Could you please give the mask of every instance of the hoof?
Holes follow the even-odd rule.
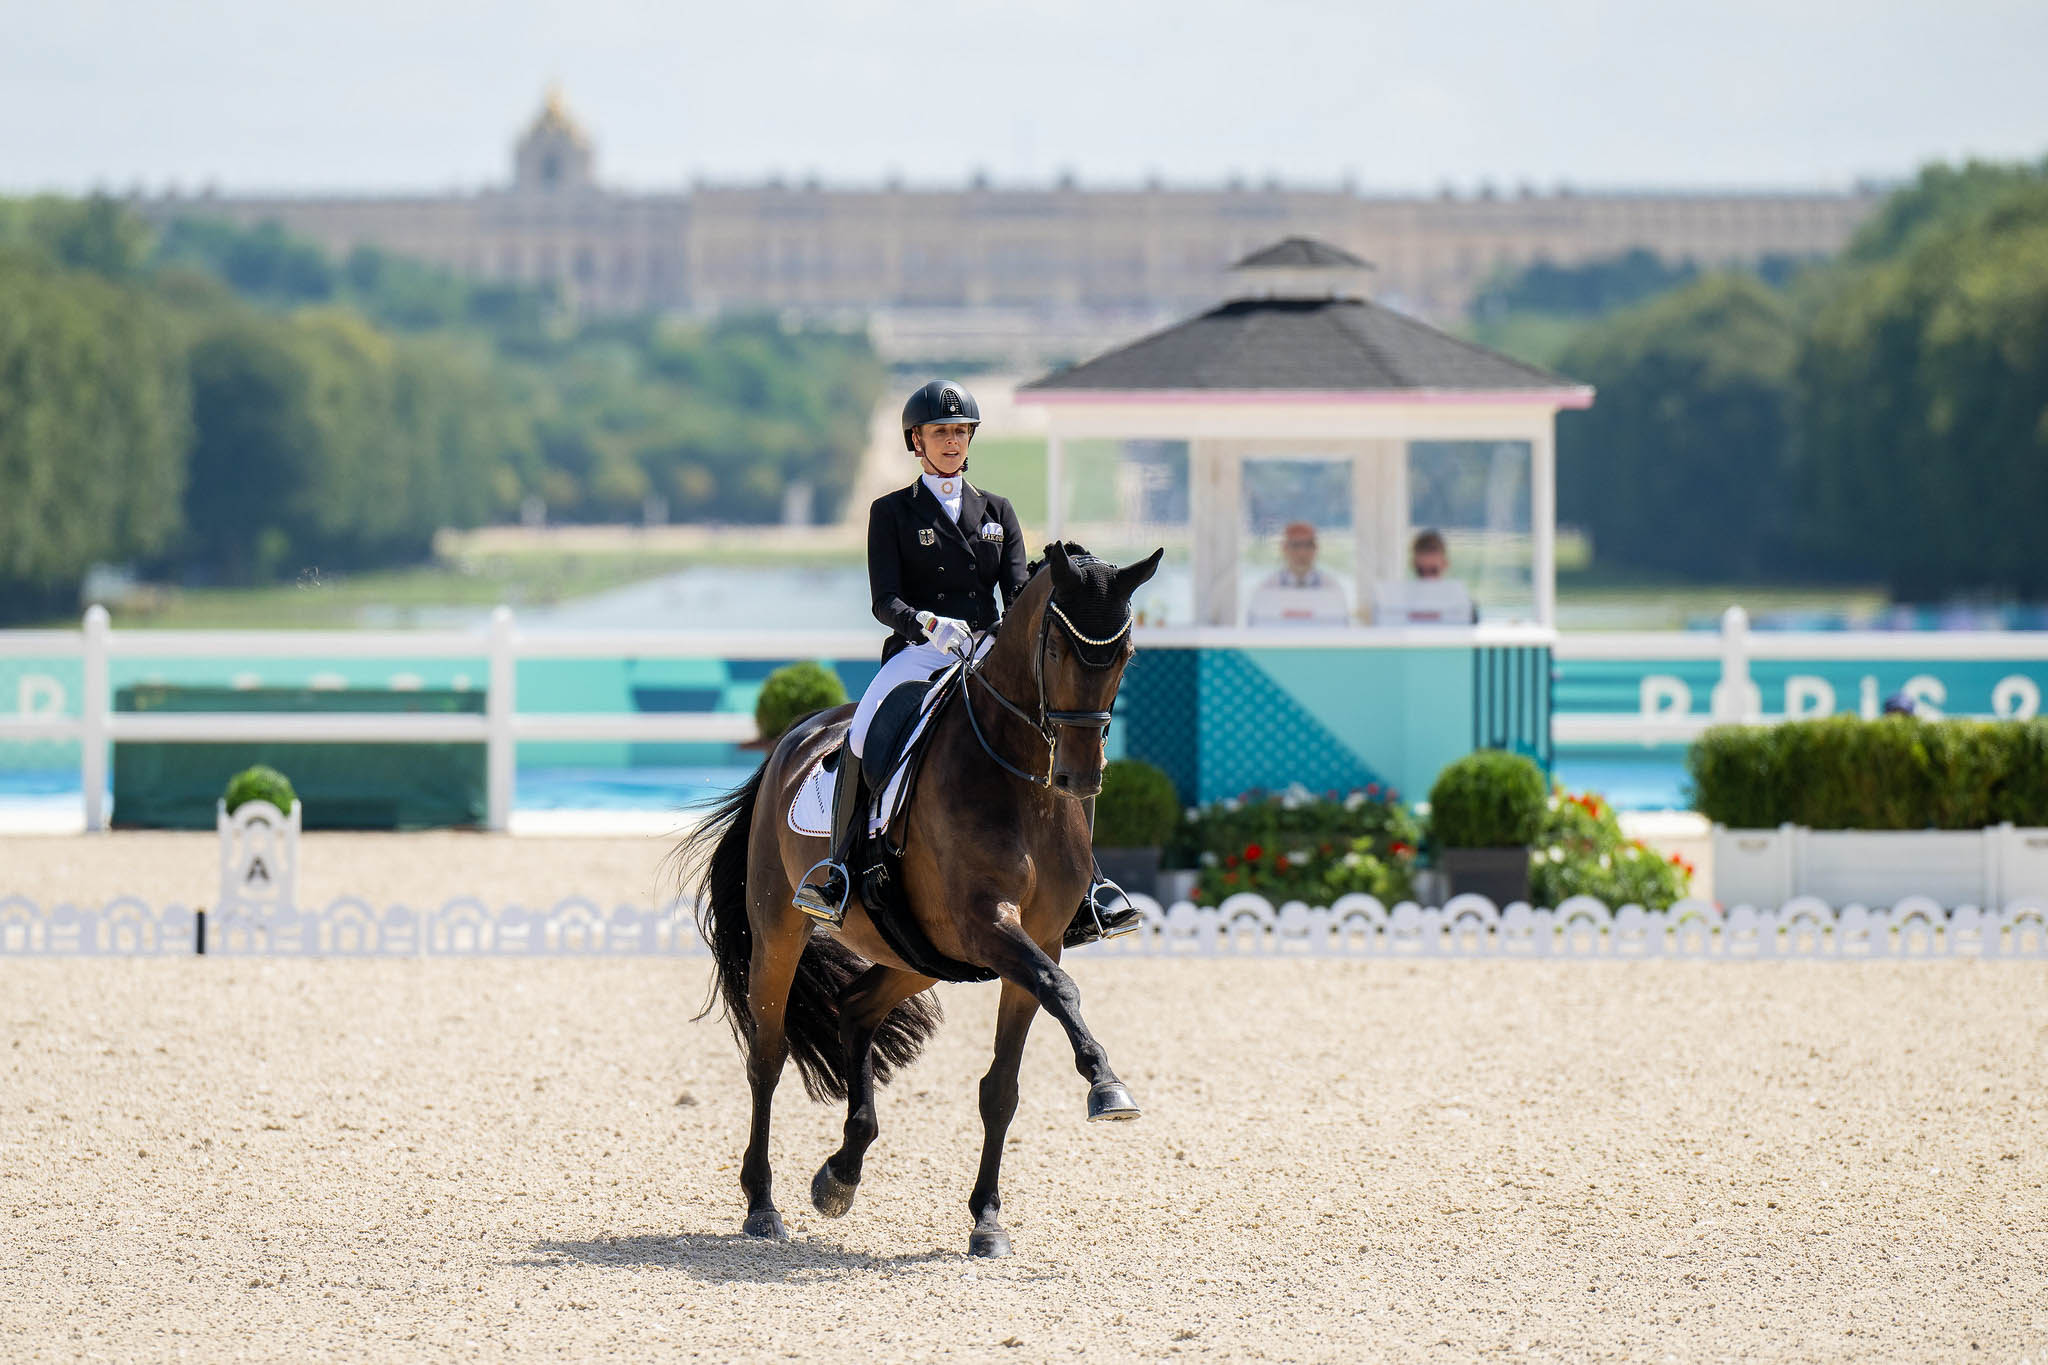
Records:
[[[820,1214],[829,1218],[842,1217],[853,1204],[859,1186],[839,1179],[832,1171],[828,1161],[820,1167],[812,1182],[811,1195],[813,1205]]]
[[[774,1208],[750,1213],[743,1224],[743,1231],[746,1236],[783,1241],[789,1240],[789,1235],[778,1212]]]
[[[1088,1098],[1088,1120],[1093,1121],[1126,1121],[1138,1119],[1142,1112],[1132,1095],[1120,1082],[1107,1081],[1091,1086]]]
[[[1003,1258],[1012,1255],[1010,1239],[1004,1229],[976,1229],[970,1233],[969,1248],[970,1256],[981,1258]]]

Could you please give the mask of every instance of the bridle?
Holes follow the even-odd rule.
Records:
[[[1107,638],[1093,639],[1079,630],[1049,594],[1041,619],[1033,661],[1033,680],[1037,692],[1035,716],[1007,698],[993,683],[981,676],[980,636],[976,640],[963,674],[962,695],[972,730],[985,753],[1007,772],[1041,788],[1051,789],[1055,753],[1055,730],[1059,727],[1092,728],[1104,736],[1111,722],[1110,710],[1089,711],[1052,709],[1047,706],[1044,676],[1046,647],[1055,618],[1075,644],[1100,649],[1118,644],[1128,636],[1134,619],[1127,603],[1123,624]],[[973,686],[977,681],[993,700],[1038,731],[1047,751],[1047,765],[1043,775],[1026,771],[1009,761],[995,749],[981,727],[974,707]],[[1111,667],[1114,661],[1096,666],[1078,648],[1074,654],[1084,668],[1097,669]]]

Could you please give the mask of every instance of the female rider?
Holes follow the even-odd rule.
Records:
[[[969,648],[976,632],[990,632],[997,623],[997,593],[1005,611],[1028,580],[1022,530],[1009,500],[973,487],[964,477],[969,446],[981,419],[974,397],[959,383],[935,380],[916,390],[904,405],[901,422],[906,448],[919,459],[923,475],[908,486],[877,499],[869,509],[868,560],[873,614],[894,633],[883,646],[881,668],[862,696],[837,763],[832,823],[836,841],[833,856],[811,868],[794,896],[797,909],[835,928],[842,922],[852,882],[846,865],[855,845],[861,753],[873,716],[890,691],[901,682],[927,679]],[[1135,926],[1140,914],[1098,870],[1065,940],[1070,945]]]

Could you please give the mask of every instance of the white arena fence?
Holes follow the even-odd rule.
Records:
[[[1404,902],[1389,908],[1368,895],[1345,896],[1332,906],[1280,905],[1245,893],[1212,908],[1180,902],[1167,909],[1141,896],[1146,925],[1136,932],[1079,951],[1083,957],[1450,958],[1601,961],[1716,960],[2048,959],[2048,904],[2026,900],[1991,909],[1965,905],[1947,909],[1928,897],[1907,897],[1889,908],[1833,907],[1812,898],[1795,898],[1774,909],[1685,900],[1662,912],[1628,904],[1614,910],[1592,897],[1574,897],[1555,909],[1513,903],[1503,911],[1482,896],[1457,896],[1440,908]],[[342,898],[319,910],[283,910],[259,918],[121,898],[94,909],[63,904],[47,910],[18,897],[0,899],[0,957],[192,955],[340,957],[599,957],[707,955],[686,902],[646,910],[571,898],[542,911],[513,906],[495,910],[474,899],[458,899],[424,913],[399,904],[378,910],[359,898]]]

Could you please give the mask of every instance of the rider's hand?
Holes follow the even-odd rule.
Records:
[[[928,612],[919,614],[919,621],[926,631],[927,642],[948,653],[963,654],[972,643],[972,630],[964,621],[957,618],[943,617]]]

